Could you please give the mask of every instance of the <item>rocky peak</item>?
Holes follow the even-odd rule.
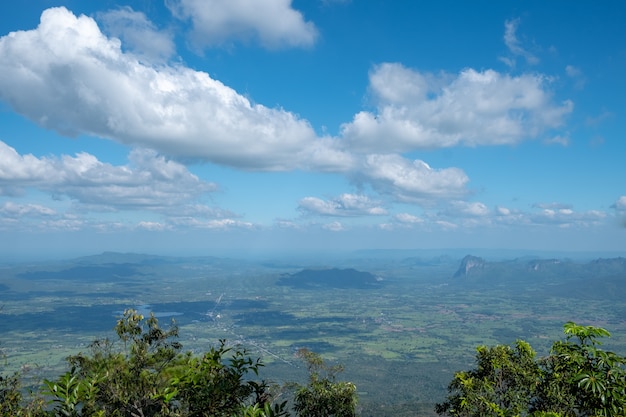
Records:
[[[470,255],[466,255],[462,260],[458,269],[454,275],[454,277],[467,277],[470,273],[470,271],[477,269],[482,269],[486,266],[486,261],[482,258]]]

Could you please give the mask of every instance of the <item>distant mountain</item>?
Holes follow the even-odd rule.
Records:
[[[593,269],[607,273],[623,273],[626,269],[626,258],[620,257],[616,258],[607,258],[609,259],[600,258],[589,262],[588,267],[591,269]]]
[[[245,267],[255,271],[260,267],[253,263],[243,260],[206,256],[184,257],[155,255],[136,253],[104,252],[100,254],[47,263],[41,263],[20,272],[16,272],[16,276],[24,279],[35,280],[70,280],[94,282],[119,281],[127,281],[135,277],[144,276],[154,273],[154,269],[160,269],[166,267],[175,269],[179,267],[187,269],[194,268],[204,271],[208,274],[217,271],[242,271]]]
[[[455,278],[462,277],[466,277],[474,273],[478,270],[483,270],[488,263],[482,258],[470,255],[466,255],[462,260],[458,269],[454,275]]]
[[[322,287],[335,288],[344,288],[367,289],[380,287],[383,283],[381,278],[371,273],[360,271],[350,268],[345,269],[334,268],[330,269],[305,269],[299,272],[281,277],[278,282],[278,285],[284,285],[298,288],[313,289]]]
[[[96,265],[103,264],[154,264],[173,263],[178,259],[173,257],[135,253],[124,253],[107,251],[100,254],[85,256],[73,259],[71,262],[82,264],[94,264]]]
[[[508,286],[533,282],[560,284],[573,281],[622,280],[626,281],[626,258],[621,257],[605,259],[601,258],[587,262],[575,262],[569,259],[537,259],[521,258],[512,260],[492,262],[476,256],[468,255],[461,260],[458,268],[452,277],[454,281],[491,285],[495,284]]]
[[[233,267],[240,267],[244,264],[248,264],[251,262],[235,259],[225,258],[213,256],[172,256],[156,255],[137,253],[104,252],[100,254],[80,257],[66,261],[66,263],[85,265],[115,265],[120,264],[131,265],[150,266],[184,264],[199,264],[216,266]]]
[[[33,280],[72,280],[94,282],[103,282],[121,280],[126,280],[134,276],[144,276],[133,264],[105,264],[99,265],[95,264],[93,265],[81,265],[65,269],[57,270],[41,270],[29,271],[18,274],[17,276],[24,279]]]

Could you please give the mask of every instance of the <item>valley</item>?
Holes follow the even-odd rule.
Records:
[[[114,338],[113,327],[124,308],[134,308],[147,315],[152,311],[164,326],[173,319],[180,328],[180,340],[185,349],[200,353],[224,338],[231,344],[240,344],[265,362],[264,376],[278,383],[304,380],[307,372],[294,354],[302,346],[321,354],[330,362],[346,366],[342,377],[357,384],[361,416],[432,414],[433,404],[442,399],[454,372],[472,366],[476,345],[512,344],[517,338],[526,340],[541,354],[547,354],[552,342],[562,337],[562,325],[569,320],[606,328],[613,334],[605,348],[626,353],[626,262],[621,258],[580,261],[527,258],[492,261],[473,256],[470,270],[464,257],[353,254],[344,258],[248,260],[212,257],[191,258],[112,253],[57,262],[4,265],[0,271],[0,346],[7,357],[5,371],[23,369],[34,379],[65,370],[65,356],[87,350],[94,338]]]

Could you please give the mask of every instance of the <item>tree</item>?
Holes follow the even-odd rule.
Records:
[[[626,358],[600,348],[601,343],[597,338],[610,337],[610,333],[603,328],[577,325],[571,321],[563,325],[567,340],[555,342],[548,357],[541,362],[544,372],[536,401],[535,408],[558,412],[564,416],[626,416]]]
[[[298,415],[304,417],[356,417],[356,406],[357,402],[356,387],[352,382],[336,382],[336,375],[344,369],[340,366],[328,367],[320,356],[306,349],[300,349],[297,354],[306,362],[309,373],[309,383],[305,386],[299,386],[295,394],[294,403],[294,408]]]
[[[448,388],[450,394],[445,402],[436,405],[435,411],[439,414],[448,414],[452,416],[520,416],[528,409],[535,392],[535,383],[540,375],[540,370],[535,360],[535,353],[527,342],[517,341],[514,346],[498,345],[494,347],[478,346],[476,357],[477,367],[469,371],[457,372]]]
[[[109,340],[97,340],[91,344],[91,355],[80,354],[67,358],[72,369],[54,381],[45,381],[47,392],[52,398],[56,413],[65,416],[98,415],[133,417],[171,415],[174,408],[170,402],[175,393],[170,384],[171,372],[181,347],[180,343],[170,340],[178,335],[178,329],[174,324],[167,330],[162,329],[153,314],[148,319],[134,310],[126,310],[115,326],[115,330],[125,349],[119,352]]]
[[[21,382],[22,373],[15,372],[9,375],[0,374],[0,417],[42,417],[46,415],[43,409],[43,400],[39,397],[30,398],[26,403],[23,394],[24,389]],[[6,356],[3,350],[0,349],[0,361],[6,365]],[[5,371],[1,367],[0,372]]]
[[[44,380],[43,389],[50,405],[46,410],[40,396],[24,406],[18,373],[9,377],[0,376],[0,417],[188,417],[288,417],[287,401],[278,402],[271,384],[258,379],[259,370],[263,365],[260,359],[253,359],[244,348],[227,346],[225,339],[201,356],[181,352],[183,346],[177,341],[178,329],[174,323],[167,329],[163,329],[154,314],[147,318],[130,308],[125,311],[114,327],[120,342],[114,343],[106,339],[92,342],[89,352],[71,356],[67,360],[71,369],[53,380]],[[355,417],[356,387],[352,383],[334,381],[341,367],[327,367],[319,355],[303,350],[300,355],[307,361],[310,374],[309,385],[300,388],[295,396],[295,408],[299,417]]]
[[[268,416],[275,416],[284,415],[285,402],[271,409],[272,398],[269,392],[269,385],[263,381],[245,380],[245,376],[251,373],[258,377],[259,368],[263,366],[260,359],[253,360],[245,350],[238,349],[234,351],[225,364],[224,359],[232,350],[226,347],[226,340],[221,340],[218,348],[212,348],[200,358],[192,356],[188,354],[183,362],[182,373],[172,381],[173,386],[177,388],[182,407],[188,416],[197,417],[231,417],[247,402],[252,402],[251,407],[262,411]]]
[[[133,310],[126,310],[114,329],[125,348],[119,352],[109,340],[96,341],[91,346],[92,354],[80,354],[67,358],[72,369],[54,381],[44,381],[56,415],[69,417],[92,416],[144,417],[151,416],[233,416],[247,404],[256,404],[260,407],[271,401],[266,383],[244,380],[248,373],[258,374],[258,370],[262,365],[260,361],[251,359],[244,350],[227,348],[224,341],[199,358],[189,353],[181,353],[181,344],[174,340],[179,333],[174,323],[166,330],[160,327],[154,314],[147,318]]]
[[[599,327],[583,326],[568,321],[564,326],[566,340],[554,342],[549,356],[536,360],[534,352],[526,342],[518,341],[514,347],[500,345],[490,348],[478,347],[476,369],[456,373],[448,388],[449,394],[446,401],[436,405],[435,412],[455,416],[515,416],[556,417],[626,416],[626,358],[600,349],[598,338],[611,336],[608,331]]]

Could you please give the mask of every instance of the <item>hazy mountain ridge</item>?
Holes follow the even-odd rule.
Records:
[[[381,287],[383,279],[369,272],[358,271],[352,268],[341,269],[337,268],[331,268],[329,269],[304,269],[301,271],[281,277],[278,282],[278,285],[286,285],[299,288],[304,288],[313,289],[322,287],[337,288],[357,288],[361,289]]]
[[[68,262],[90,265],[115,264],[130,264],[153,265],[166,264],[189,263],[222,263],[230,260],[228,258],[224,258],[212,256],[192,256],[194,257],[175,256],[155,255],[129,252],[127,253],[107,251],[100,254],[90,255],[68,260]]]
[[[626,274],[626,258],[621,257],[613,258],[600,258],[584,263],[578,263],[568,259],[517,259],[506,261],[488,261],[480,257],[468,255],[461,260],[458,268],[453,277],[458,278],[462,278],[486,276],[492,273],[507,270],[526,275],[533,273],[571,273],[598,274],[602,275],[613,274]]]
[[[585,262],[576,262],[569,259],[516,259],[508,261],[488,261],[479,257],[468,255],[460,261],[458,268],[449,281],[458,285],[477,287],[495,286],[524,288],[533,287],[537,289],[549,286],[559,294],[576,298],[613,299],[621,297],[620,290],[626,281],[626,258],[621,257],[613,258],[600,258]]]
[[[135,264],[103,264],[101,265],[81,265],[57,271],[38,271],[24,272],[17,275],[21,278],[33,280],[57,279],[70,280],[80,280],[99,281],[104,282],[117,279],[127,279],[134,276],[145,275],[135,268]]]
[[[23,269],[15,275],[28,279],[59,279],[103,281],[109,278],[125,279],[142,274],[137,268],[184,264],[193,268],[229,271],[249,267],[258,272],[262,270],[275,273],[282,269],[292,269],[278,279],[277,284],[303,288],[377,288],[384,284],[376,273],[381,269],[366,259],[356,259],[323,266],[307,266],[305,262],[281,262],[268,260],[257,261],[213,256],[169,256],[132,253],[105,252],[100,254],[76,258],[50,264],[43,264]],[[461,283],[469,285],[522,285],[526,283],[540,283],[558,285],[562,282],[598,280],[619,284],[620,280],[626,280],[626,257],[599,258],[588,261],[577,261],[567,258],[539,258],[528,256],[506,260],[488,260],[479,256],[467,255],[458,261],[447,255],[435,256],[419,256],[403,257],[388,261],[388,267],[419,268],[434,266],[456,271],[450,274],[451,283]],[[394,279],[393,273],[386,273],[386,279]]]

